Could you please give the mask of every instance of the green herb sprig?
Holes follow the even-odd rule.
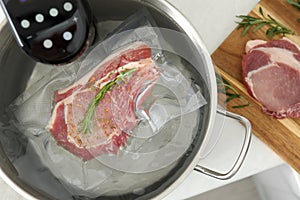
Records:
[[[238,91],[233,88],[228,81],[223,78],[219,75],[217,73],[217,79],[218,93],[222,93],[226,95],[227,97],[224,103],[227,103],[234,99],[240,99],[244,101],[244,103],[240,105],[232,106],[232,108],[243,108],[249,106],[250,106],[250,102],[247,101],[243,96],[238,93]]]
[[[298,8],[300,11],[300,0],[295,1],[293,0],[287,0],[287,2],[296,8]]]
[[[119,74],[114,80],[110,81],[104,85],[96,95],[91,101],[89,105],[84,118],[82,121],[82,127],[81,132],[84,134],[86,134],[89,130],[90,125],[95,112],[96,108],[99,104],[102,99],[104,98],[108,91],[110,91],[115,85],[119,85],[125,78],[129,78],[137,69],[138,68],[133,68],[124,71]]]
[[[295,1],[293,0],[287,0],[287,3],[291,4],[293,6],[299,10],[300,10],[300,0]],[[300,23],[300,18],[296,21]]]
[[[286,34],[295,35],[295,32],[289,29],[269,15],[265,16],[262,8],[260,6],[259,8],[259,12],[262,18],[258,18],[246,15],[242,15],[236,16],[238,18],[243,20],[241,22],[237,22],[235,23],[239,24],[238,29],[240,28],[244,28],[244,31],[242,32],[242,36],[246,35],[251,28],[256,27],[251,32],[255,32],[260,29],[266,25],[270,27],[266,30],[266,33],[267,37],[271,39],[276,35],[281,35],[285,36]]]

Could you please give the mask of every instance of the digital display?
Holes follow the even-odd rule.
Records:
[[[32,0],[17,0],[20,2],[18,3],[25,4],[23,3],[28,3]]]
[[[32,2],[32,0],[0,0],[1,1],[2,1],[6,4],[10,4],[11,3],[16,4],[20,3],[18,4],[26,4],[30,2]]]

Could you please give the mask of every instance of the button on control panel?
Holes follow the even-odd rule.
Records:
[[[66,62],[75,58],[80,51],[85,48],[89,35],[89,30],[92,18],[89,6],[86,0],[0,0],[1,5],[3,8],[17,40],[19,44],[29,55],[37,60],[45,63],[58,64]]]
[[[57,8],[50,8],[49,13],[50,16],[53,17],[57,17],[59,13],[59,12]]]
[[[71,12],[73,8],[73,6],[71,2],[65,2],[63,6],[64,10],[67,12]]]
[[[35,18],[36,22],[41,23],[44,21],[44,17],[42,13],[41,15],[40,13],[36,15]]]
[[[28,29],[30,26],[30,22],[28,20],[24,19],[21,21],[21,27],[25,29]]]

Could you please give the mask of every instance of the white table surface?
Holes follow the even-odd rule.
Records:
[[[254,7],[258,0],[228,0],[224,1],[216,0],[168,0],[177,8],[189,19],[200,35],[211,54],[236,26],[235,21],[235,16],[241,14],[246,14]],[[264,144],[254,136],[252,140],[249,152],[245,161],[237,174],[232,179],[225,181],[217,180],[194,171],[188,177],[179,187],[165,198],[165,200],[174,200],[185,199],[230,183],[258,173],[263,171],[280,165],[284,163],[277,155]],[[227,119],[222,135],[214,151],[208,157],[200,162],[201,165],[210,166],[220,170],[227,168],[234,162],[234,156],[238,151],[241,140],[243,128],[240,124],[231,120]],[[0,200],[12,200],[24,199],[12,189],[0,178]],[[0,8],[0,22],[5,18]]]

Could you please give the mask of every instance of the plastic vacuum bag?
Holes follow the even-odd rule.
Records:
[[[190,55],[186,55],[181,47],[178,52],[164,39],[166,34],[171,38],[186,38],[179,33],[174,31],[154,28],[151,17],[139,13],[126,21],[103,41],[94,45],[82,60],[68,65],[54,68],[34,83],[10,106],[9,110],[14,118],[11,122],[27,136],[44,163],[59,180],[63,182],[66,188],[74,194],[85,195],[92,197],[101,194],[110,194],[112,189],[120,187],[129,191],[138,186],[148,185],[150,180],[154,182],[165,175],[167,168],[177,162],[190,148],[198,128],[199,115],[198,110],[205,105],[206,101],[202,94],[201,85],[197,85],[192,79],[189,71],[186,67]],[[122,147],[116,151],[104,151],[108,153],[99,154],[88,150],[93,159],[82,159],[73,154],[79,149],[85,147],[66,147],[66,143],[58,142],[46,128],[53,113],[55,104],[54,93],[60,90],[66,91],[73,84],[83,79],[98,66],[118,54],[119,50],[129,48],[139,42],[144,43],[150,47],[152,51],[151,57],[154,61],[160,72],[159,78],[143,90],[136,99],[134,107],[137,123],[132,130],[121,129],[122,132],[126,132],[127,137]],[[83,85],[70,93],[76,94],[87,85]],[[113,139],[108,136],[101,142],[106,143]],[[189,63],[189,66],[196,66],[198,63]],[[78,116],[74,110],[72,118]],[[115,116],[113,120],[117,121],[119,117]],[[76,130],[81,124],[75,124]],[[146,92],[147,98],[143,98]],[[106,146],[109,150],[112,146]],[[71,152],[69,148],[75,148]],[[74,103],[75,99],[69,100]],[[181,41],[176,41],[179,45]],[[151,172],[156,172],[154,176]],[[125,184],[129,188],[124,188]]]

